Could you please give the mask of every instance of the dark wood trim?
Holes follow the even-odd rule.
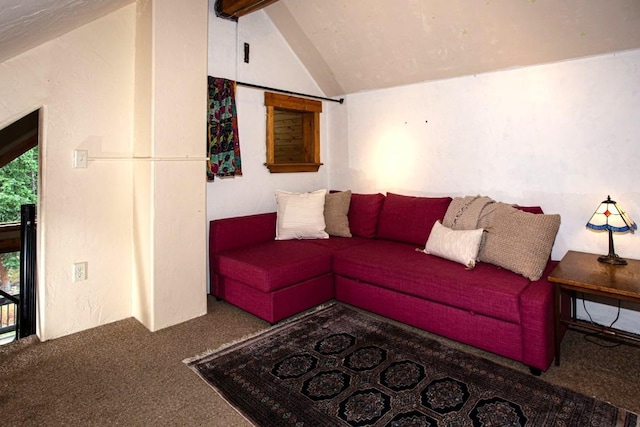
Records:
[[[265,92],[264,96],[266,111],[266,161],[265,165],[271,173],[317,172],[322,163],[320,161],[320,114],[322,110],[322,102],[303,98],[269,92]],[[275,135],[275,110],[281,110],[300,114],[302,121],[302,143],[301,147],[304,153],[304,162],[289,161],[284,162],[276,157],[276,143],[279,139]]]
[[[317,172],[322,163],[276,163],[278,164],[270,163],[264,163],[271,173],[284,173],[307,172]]]
[[[265,92],[265,105],[282,109],[300,112],[315,112],[322,113],[322,102],[314,100],[302,98],[286,95],[268,92]]]
[[[39,111],[37,110],[12,123],[4,128],[0,129],[0,167],[4,166],[15,159],[38,145],[39,119]]]
[[[223,18],[230,18],[235,19],[261,9],[276,2],[278,0],[216,0],[215,7],[216,15]]]
[[[9,223],[5,224],[0,224],[0,253],[4,253],[17,252],[20,250],[20,244],[21,240],[20,235],[20,223]]]

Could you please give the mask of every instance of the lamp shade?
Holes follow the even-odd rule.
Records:
[[[606,230],[614,232],[625,232],[629,231],[632,233],[637,229],[637,225],[623,210],[619,205],[608,196],[606,200],[602,201],[586,225],[586,227],[596,230]]]
[[[607,199],[600,204],[585,227],[595,230],[608,230],[609,251],[608,255],[598,257],[598,262],[615,265],[628,265],[627,261],[620,257],[615,253],[613,237],[613,232],[625,232],[629,231],[632,233],[638,228],[635,223],[608,195]]]

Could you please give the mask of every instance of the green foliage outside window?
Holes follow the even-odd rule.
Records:
[[[20,222],[21,210],[21,204],[37,204],[38,172],[38,147],[35,147],[6,165],[0,169],[0,223]],[[7,275],[9,284],[19,280],[19,253],[5,253],[0,255],[0,272]],[[0,273],[0,282],[4,279]]]

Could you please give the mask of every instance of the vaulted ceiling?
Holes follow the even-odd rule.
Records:
[[[10,58],[33,48],[43,43],[56,38],[70,31],[136,1],[134,0],[0,0],[0,64]]]
[[[312,75],[326,95],[333,96],[419,82],[494,71],[640,48],[640,0],[279,0],[264,9]],[[23,52],[131,3],[136,0],[0,0],[0,63]]]
[[[265,9],[283,35],[327,95],[332,96],[420,82],[566,60],[613,52],[640,48],[640,0],[350,0],[281,0]]]

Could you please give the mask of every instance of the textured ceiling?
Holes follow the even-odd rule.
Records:
[[[8,59],[44,43],[127,5],[136,0],[0,0],[0,64]]]
[[[433,80],[553,62],[613,52],[640,48],[640,0],[280,0],[264,9],[327,95],[332,96]],[[136,0],[0,0],[0,63],[23,52],[131,3]]]
[[[640,0],[355,0],[281,0],[265,9],[285,38],[327,95],[332,96],[426,81],[554,62],[612,52],[640,48]]]

